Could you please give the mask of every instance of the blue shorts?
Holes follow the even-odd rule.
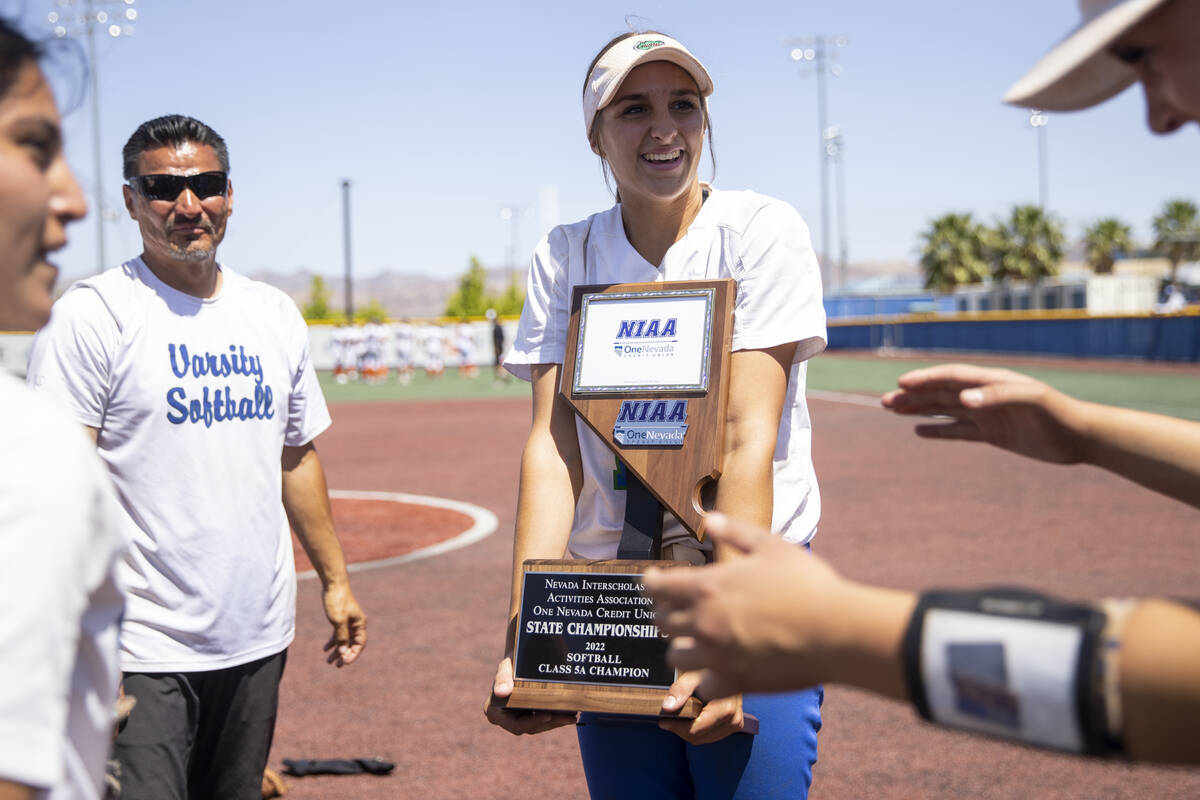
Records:
[[[757,735],[735,734],[713,744],[692,745],[670,732],[659,729],[655,718],[608,717],[586,713],[581,715],[577,731],[589,793],[596,800],[663,800],[668,798],[707,800],[765,800],[777,798],[806,798],[817,756],[817,734],[821,726],[822,687],[801,692],[744,696],[743,710],[760,718],[760,731]]]

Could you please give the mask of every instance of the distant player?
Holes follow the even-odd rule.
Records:
[[[455,348],[458,359],[458,372],[461,377],[475,378],[478,374],[478,368],[475,362],[475,344],[473,326],[463,317],[454,329],[454,336]]]
[[[414,348],[414,328],[406,317],[392,326],[392,338],[395,357],[395,363],[398,379],[403,384],[410,384],[413,374]]]
[[[505,338],[504,331],[495,309],[489,308],[486,313],[486,317],[491,325],[491,337],[493,346],[494,362],[494,383],[498,384],[507,380],[507,372],[502,365],[504,352]]]
[[[362,331],[364,342],[363,374],[367,383],[381,383],[387,380],[388,370],[384,355],[387,340],[389,336],[389,329],[376,319],[371,319],[363,326]]]
[[[350,337],[348,326],[340,325],[334,328],[330,340],[330,347],[334,362],[333,372],[337,383],[345,384],[355,376],[356,370],[351,350]]]
[[[427,377],[434,378],[440,377],[444,373],[445,365],[445,331],[439,326],[431,322],[422,326],[420,333],[424,357],[424,368]]]

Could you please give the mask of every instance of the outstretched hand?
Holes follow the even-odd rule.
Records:
[[[746,556],[699,569],[649,570],[643,578],[648,592],[655,601],[659,628],[673,638],[668,658],[680,671],[704,670],[697,693],[705,697],[725,697],[748,691],[776,691],[809,687],[827,679],[822,667],[822,653],[832,639],[828,626],[835,623],[839,592],[844,582],[826,562],[752,524],[713,514],[706,519],[706,530],[723,545]]]
[[[898,379],[899,388],[881,397],[883,406],[900,414],[950,417],[950,422],[919,424],[914,431],[923,437],[987,442],[1018,454],[1053,463],[1068,464],[1086,460],[1086,437],[1080,432],[1082,403],[1028,376],[1005,369],[992,369],[959,364],[948,364],[908,372]]]

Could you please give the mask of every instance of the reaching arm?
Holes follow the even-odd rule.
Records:
[[[829,681],[847,682],[900,700],[906,697],[900,643],[916,597],[910,593],[867,587],[842,579],[825,561],[755,525],[714,514],[707,520],[707,530],[721,546],[742,556],[726,563],[695,570],[651,571],[643,581],[656,603],[659,627],[666,633],[684,638],[672,642],[672,661],[679,669],[705,669],[700,691],[712,697],[746,691],[778,691],[798,689]]]
[[[342,550],[334,529],[324,470],[312,442],[301,446],[283,448],[282,463],[283,471],[282,492],[283,504],[290,524],[321,580],[325,613],[333,628],[333,634],[324,649],[329,652],[328,661],[340,668],[356,661],[366,644],[366,616],[357,602],[352,592]]]
[[[675,637],[670,658],[679,669],[705,669],[700,690],[720,694],[738,691],[782,691],[833,681],[868,690],[896,700],[907,700],[906,671],[901,645],[918,597],[912,593],[862,585],[844,579],[820,558],[808,555],[747,524],[716,517],[709,522],[709,532],[726,546],[745,552],[746,558],[697,570],[650,571],[643,580],[656,602],[660,629]],[[1117,670],[1125,752],[1132,759],[1168,763],[1200,764],[1200,610],[1164,599],[1138,601],[1120,630]]]
[[[899,389],[883,395],[882,405],[900,414],[941,415],[953,418],[949,422],[917,425],[916,433],[923,437],[982,441],[1037,459],[1054,463],[1091,463],[1165,495],[1200,508],[1200,423],[1076,400],[1030,377],[1006,370],[959,365],[944,365],[907,373],[899,378]]]
[[[763,350],[745,350],[734,352],[731,357],[729,399],[726,410],[722,473],[717,485],[715,508],[720,512],[748,520],[765,528],[771,526],[773,507],[773,459],[789,372],[796,346],[794,342]],[[697,694],[707,701],[699,716],[693,720],[671,719],[660,721],[660,727],[674,732],[693,744],[701,744],[719,740],[742,729],[744,721],[740,694],[701,691]],[[694,693],[703,676],[698,671],[684,671],[676,678],[663,705],[664,710],[674,712]],[[725,548],[721,542],[714,540],[714,557],[719,563],[738,557],[741,552]]]
[[[533,411],[531,429],[522,454],[516,525],[514,538],[509,619],[506,631],[504,656],[498,666],[491,693],[483,709],[489,721],[515,734],[536,733],[575,722],[575,715],[514,711],[497,704],[495,700],[509,697],[513,687],[513,657],[521,591],[522,565],[526,559],[562,558],[573,522],[575,504],[582,486],[582,470],[573,410],[558,393],[561,366],[557,364],[539,364],[532,367]]]

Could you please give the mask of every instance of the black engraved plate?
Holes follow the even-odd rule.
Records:
[[[674,682],[675,671],[665,663],[668,640],[658,632],[651,601],[642,594],[641,575],[529,571],[524,574],[516,653],[515,679],[527,681],[667,688]]]

